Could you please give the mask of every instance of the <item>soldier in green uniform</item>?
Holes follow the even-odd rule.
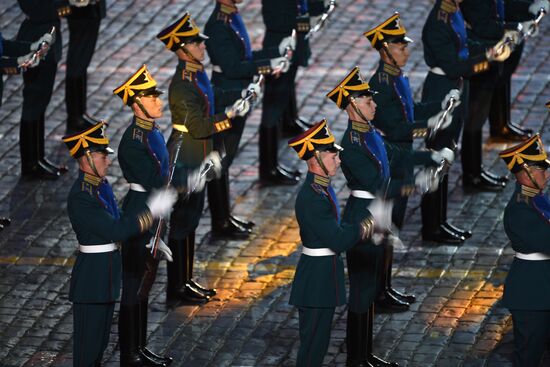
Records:
[[[23,75],[23,98],[20,128],[21,173],[23,177],[31,179],[47,179],[54,180],[67,170],[65,166],[58,166],[45,158],[44,136],[45,128],[45,112],[52,95],[57,67],[57,62],[61,59],[62,43],[60,28],[60,17],[67,15],[70,8],[67,0],[18,0],[21,9],[26,16],[19,29],[16,40],[28,42],[34,42],[38,37],[42,37],[36,45],[38,47],[43,40],[51,44],[51,48],[46,57],[41,61],[39,66],[27,71]],[[54,38],[58,41],[54,43],[51,37],[45,35],[51,31],[52,27],[56,28]]]
[[[262,127],[271,128],[280,125],[284,135],[294,136],[308,128],[298,116],[295,86],[295,80],[297,72],[299,66],[307,67],[311,53],[309,40],[305,38],[311,27],[310,22],[310,16],[319,16],[325,8],[323,0],[286,0],[280,1],[262,0],[262,15],[266,30],[263,42],[263,48],[278,47],[285,38],[291,36],[293,30],[296,30],[296,46],[292,56],[292,63],[288,72],[278,76],[266,76],[265,91],[262,108]]]
[[[463,186],[468,189],[472,189],[488,191],[501,191],[507,182],[507,177],[500,176],[485,169],[482,164],[482,128],[489,115],[491,102],[499,76],[502,72],[502,63],[510,56],[511,48],[502,41],[507,38],[518,38],[517,23],[505,24],[504,19],[504,0],[464,0],[459,4],[467,26],[468,41],[473,52],[483,51],[487,50],[489,61],[498,61],[489,63],[489,67],[485,70],[470,77],[468,112],[465,119],[461,150],[463,174]]]
[[[87,69],[93,56],[98,36],[101,21],[106,15],[106,0],[69,0],[70,6],[70,13],[66,16],[69,30],[69,37],[66,67],[65,92],[65,103],[68,117],[67,120],[67,131],[78,131],[85,128],[89,123],[86,117],[87,93]]]
[[[109,140],[105,134],[106,123],[99,122],[86,130],[63,138],[71,154],[78,162],[80,170],[78,177],[70,190],[67,206],[68,214],[78,242],[78,254],[72,272],[70,283],[69,299],[73,304],[74,337],[73,342],[73,366],[78,367],[100,366],[103,353],[108,343],[115,302],[119,296],[121,275],[121,256],[118,243],[148,230],[153,223],[153,219],[168,215],[177,195],[173,192],[159,192],[152,196],[132,213],[120,213],[112,188],[106,178],[108,168],[112,162],[107,155],[113,152],[109,147]]]
[[[346,178],[351,194],[344,211],[343,222],[352,223],[369,215],[368,206],[379,193],[385,194],[390,172],[385,145],[380,134],[370,123],[374,116],[376,105],[373,99],[375,93],[362,78],[357,66],[327,95],[341,109],[346,110],[349,116],[348,125],[342,139],[342,170]],[[378,272],[377,267],[382,267],[383,247],[375,245],[370,238],[347,250],[346,257],[350,285],[346,339],[347,351],[347,365],[354,367],[358,366],[379,365],[395,366],[375,356],[372,351],[373,304],[376,294]]]
[[[392,181],[412,180],[413,174],[413,164],[405,164],[393,152],[406,151],[413,155],[412,143],[414,138],[425,137],[428,129],[439,130],[447,128],[451,124],[452,116],[440,110],[452,96],[457,102],[459,98],[457,91],[450,91],[443,102],[439,101],[432,101],[424,103],[414,103],[408,79],[401,70],[406,64],[409,58],[408,43],[412,41],[406,34],[406,29],[401,23],[398,12],[389,18],[364,34],[370,42],[372,47],[379,51],[380,55],[379,67],[369,81],[369,85],[378,92],[373,98],[377,106],[373,124],[382,134],[385,141],[390,143],[394,149],[388,149],[388,158],[390,166],[390,176]],[[380,310],[397,311],[404,311],[408,309],[409,301],[414,300],[412,296],[399,296],[397,292],[389,292],[391,281],[391,265],[393,254],[393,247],[389,241],[384,246],[384,269],[383,277],[385,285],[376,302]],[[407,204],[408,196],[397,193],[394,202],[392,220],[398,230],[402,228]],[[423,158],[442,159],[441,154],[434,154]],[[450,156],[448,149],[443,149],[440,153]],[[463,239],[457,239],[458,243]]]
[[[209,38],[201,33],[189,13],[185,13],[181,18],[161,31],[157,36],[178,58],[178,64],[169,87],[169,104],[171,112],[173,130],[167,144],[170,155],[170,160],[174,161],[177,152],[177,165],[190,170],[199,169],[203,162],[215,158],[218,152],[213,153],[213,136],[231,129],[231,119],[236,116],[245,116],[249,108],[249,103],[240,98],[243,92],[239,89],[225,91],[218,88],[213,88],[202,64],[205,57],[205,40]],[[193,280],[193,271],[195,240],[195,231],[203,211],[205,195],[202,190],[188,196],[182,194],[176,204],[170,220],[169,245],[175,261],[168,263],[167,302],[181,300],[188,304],[207,302],[211,296],[216,294],[215,290],[206,288]],[[225,98],[236,102],[223,113],[214,114],[215,101],[222,103]],[[214,178],[216,172],[212,171],[208,178]]]
[[[335,307],[345,304],[346,299],[343,262],[339,252],[348,250],[360,241],[369,238],[374,230],[374,225],[383,226],[382,220],[367,212],[364,217],[353,223],[341,223],[338,203],[336,195],[329,181],[337,172],[340,162],[338,155],[342,148],[334,143],[334,137],[328,128],[326,120],[322,120],[304,133],[288,141],[289,146],[295,149],[300,159],[307,161],[308,171],[305,181],[298,193],[295,205],[296,216],[299,226],[303,248],[293,281],[289,303],[297,307],[299,311],[300,345],[296,365],[300,367],[321,365],[329,344],[332,320]],[[389,210],[387,210],[385,223],[389,224]]]
[[[454,110],[452,123],[449,128],[439,132],[434,136],[426,140],[427,148],[440,149],[444,147],[453,148],[458,143],[468,108],[469,90],[469,77],[486,71],[489,67],[488,56],[485,51],[471,52],[469,48],[465,22],[458,4],[463,0],[437,0],[428,17],[422,31],[422,38],[425,62],[430,68],[422,89],[422,102],[441,100],[453,89],[460,90],[462,103]],[[444,174],[437,191],[423,195],[421,208],[422,218],[422,239],[439,242],[454,242],[471,237],[471,232],[454,226],[447,221],[447,200],[448,176]]]
[[[280,74],[288,71],[291,62],[282,56],[286,53],[286,48],[292,44],[290,37],[285,37],[278,46],[252,51],[249,35],[237,7],[244,0],[216,0],[216,4],[212,14],[205,26],[205,34],[210,37],[206,42],[207,51],[213,65],[212,80],[214,86],[224,89],[243,89],[252,81],[254,76],[261,74],[265,76],[273,73]],[[286,169],[278,163],[278,138],[277,129],[267,129],[261,128],[259,139],[260,180],[266,184],[278,184],[293,185],[299,181],[299,173]],[[220,206],[229,201],[222,197],[216,197],[211,194],[227,192],[227,189],[209,189],[215,185],[226,185],[227,167],[231,164],[236,154],[247,116],[232,119],[233,128],[219,139],[215,136],[215,143],[217,147],[223,142],[227,155],[227,161],[224,165],[224,176],[219,180],[212,181],[209,185],[208,193],[212,217],[221,217],[217,212],[229,212]],[[245,231],[249,233],[250,223],[243,223],[228,217],[223,223],[225,227],[219,228],[213,227],[213,232],[228,235]],[[216,103],[216,113],[222,112],[234,101],[225,101],[224,105]]]
[[[129,213],[135,213],[147,199],[151,190],[166,186],[171,178],[169,157],[164,138],[154,120],[162,116],[162,100],[158,97],[162,92],[155,88],[157,84],[144,64],[134,75],[113,91],[127,105],[132,109],[134,115],[121,140],[118,152],[119,162],[125,178],[130,184],[130,190],[124,199],[123,210]],[[131,238],[124,242],[122,249],[123,273],[123,286],[119,318],[119,327],[121,358],[121,366],[165,366],[172,362],[170,358],[157,355],[145,347],[147,322],[148,294],[154,280],[159,259],[154,258],[146,245],[150,245],[153,233],[148,232]],[[191,174],[183,166],[172,167],[173,176],[170,183],[180,191],[190,193],[194,188],[204,188],[204,178],[195,173]],[[171,259],[171,251],[161,241],[158,249]]]
[[[548,292],[548,279],[550,272],[550,248],[548,244],[550,236],[550,199],[545,191],[550,174],[547,170],[550,165],[541,137],[537,134],[528,140],[499,154],[515,177],[517,182],[515,190],[505,209],[503,222],[505,231],[516,254],[505,282],[502,305],[510,310],[512,316],[515,348],[513,356],[514,366],[523,367],[540,366],[550,333],[550,292]]]
[[[4,40],[0,31],[0,108],[2,104],[3,86],[3,80],[2,75],[7,74],[16,74],[22,71],[25,71],[28,68],[32,68],[38,66],[40,62],[40,58],[33,58],[37,47],[41,42],[36,43],[8,40]],[[0,231],[10,225],[11,221],[8,217],[0,217]],[[21,65],[25,65],[25,69],[22,70]]]
[[[508,58],[502,64],[502,69],[497,81],[491,100],[491,104],[489,114],[490,132],[491,140],[500,142],[524,140],[532,135],[532,129],[524,128],[511,121],[511,77],[519,64],[524,46],[523,40],[520,40]],[[498,5],[499,12],[502,12],[502,18],[506,24],[515,23],[519,25],[522,32],[527,33],[531,27],[535,27],[533,19],[542,10],[548,13],[550,6],[548,0],[527,1],[505,0]],[[535,29],[535,34],[539,31]]]

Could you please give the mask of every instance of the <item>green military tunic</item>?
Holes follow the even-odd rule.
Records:
[[[211,81],[214,86],[223,90],[245,89],[256,74],[271,74],[270,59],[280,56],[277,46],[259,50],[252,50],[249,37],[244,23],[241,16],[236,7],[227,6],[217,2],[215,7],[205,26],[205,33],[209,38],[205,43],[213,68]],[[227,155],[227,166],[230,166],[237,153],[240,141],[246,120],[246,116],[242,117],[235,117],[232,122],[234,127],[225,134],[214,137],[217,148],[223,144]],[[216,101],[215,112],[220,114],[238,98],[234,99],[220,99]]]
[[[346,178],[350,190],[366,191],[381,197],[394,197],[399,196],[402,186],[413,185],[414,183],[397,179],[390,182],[389,178],[390,170],[388,165],[387,150],[388,143],[384,144],[379,133],[368,123],[349,120],[347,128],[342,138],[341,145],[344,150],[340,154],[342,164],[341,168]],[[378,287],[379,283],[378,279],[383,256],[383,246],[375,246],[369,238],[362,246],[355,246],[347,251],[346,257],[350,282],[349,303],[350,312],[363,313],[367,312],[379,291]],[[356,223],[371,215],[367,207],[373,199],[360,198],[350,195],[344,210],[343,221],[347,223]],[[394,146],[392,153],[400,158],[396,159],[403,164],[408,165],[412,164],[410,153]]]
[[[297,195],[295,207],[297,220],[300,228],[300,236],[304,247],[312,249],[329,248],[337,254],[330,256],[310,256],[302,254],[298,263],[292,287],[289,303],[298,307],[300,314],[300,349],[298,353],[297,366],[317,366],[321,364],[327,349],[330,336],[332,317],[335,307],[345,304],[346,298],[343,263],[340,253],[353,247],[360,240],[360,227],[358,223],[339,223],[339,208],[329,179],[309,172],[303,185]]]
[[[526,260],[515,257],[506,279],[502,301],[502,305],[511,311],[514,323],[514,342],[516,346],[514,356],[515,366],[538,366],[544,353],[548,338],[550,334],[550,260],[538,260],[534,261]],[[524,186],[518,184],[505,210],[503,223],[505,231],[511,242],[511,246],[516,252],[524,254],[541,253],[550,256],[550,201],[546,195],[538,190]]]
[[[79,252],[71,274],[69,300],[73,302],[74,330],[74,347],[73,360],[75,366],[89,366],[100,361],[108,342],[115,301],[119,298],[121,275],[121,257],[119,249],[111,252],[91,253]],[[120,214],[111,188],[106,180],[80,171],[79,176],[71,188],[68,198],[68,213],[71,224],[80,245],[93,246],[120,242],[138,234],[144,230],[144,223],[134,214]],[[140,212],[147,212],[147,208],[142,206]]]
[[[155,189],[159,189],[167,184],[169,172],[169,158],[164,139],[154,122],[135,117],[122,136],[118,151],[118,159],[124,176],[130,184],[137,184],[141,186],[140,190],[130,189],[123,202],[123,210],[127,213],[137,214],[146,202],[150,192]],[[145,247],[152,237],[156,226],[154,226],[151,231],[131,238],[123,244],[122,252],[123,258],[123,285],[122,304],[139,304],[138,292],[145,270],[145,264],[149,251]],[[180,167],[175,170],[172,184],[176,187],[186,186],[187,172],[184,168]]]
[[[231,128],[232,124],[225,113],[213,114],[213,105],[216,100],[237,99],[240,95],[240,90],[234,90],[224,91],[218,88],[210,88],[209,80],[204,71],[203,65],[180,60],[169,87],[169,103],[172,119],[173,129],[167,144],[168,150],[172,161],[179,145],[180,149],[176,165],[177,169],[190,170],[197,169],[206,157],[213,149],[213,136]],[[189,197],[181,196],[175,206],[170,219],[170,238],[179,240],[184,238],[197,228],[204,206],[204,190]]]
[[[378,68],[369,82],[371,89],[380,92],[372,97],[377,105],[375,116],[373,122],[374,126],[382,132],[386,141],[392,143],[396,148],[409,150],[413,155],[412,144],[413,138],[426,136],[427,119],[440,111],[440,101],[423,103],[417,103],[413,101],[408,79],[403,74],[400,68],[380,61]],[[392,179],[403,180],[413,175],[413,166],[404,166],[390,148],[388,155]],[[402,228],[407,201],[406,197],[394,199],[393,221],[398,228]],[[418,153],[422,155],[420,159],[420,164],[430,164],[429,157],[426,153]]]

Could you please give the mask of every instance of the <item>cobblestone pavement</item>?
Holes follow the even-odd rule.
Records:
[[[200,280],[218,289],[218,295],[203,307],[183,306],[168,310],[165,305],[166,268],[163,262],[151,296],[148,345],[175,357],[174,366],[293,366],[298,348],[297,311],[288,305],[290,285],[299,255],[299,233],[292,209],[298,187],[263,188],[257,181],[257,131],[260,113],[255,110],[245,130],[240,153],[231,170],[234,212],[257,223],[255,234],[247,241],[210,241],[208,209],[198,229],[196,272]],[[395,250],[394,285],[418,295],[418,300],[407,313],[375,316],[375,352],[406,366],[511,366],[511,321],[509,313],[499,305],[504,279],[513,255],[501,224],[503,209],[513,189],[509,184],[504,193],[464,193],[459,179],[460,163],[451,169],[449,216],[455,224],[473,229],[474,236],[461,246],[442,246],[420,241],[419,197],[412,198],[402,238],[405,246]],[[11,216],[12,226],[0,233],[0,366],[71,366],[72,313],[67,296],[70,271],[74,261],[76,240],[66,214],[66,196],[77,169],[60,142],[65,120],[64,93],[65,62],[59,64],[54,96],[47,112],[47,150],[50,158],[67,163],[71,171],[56,182],[29,182],[19,179],[18,137],[22,82],[20,76],[9,76],[5,82],[4,103],[0,111],[0,214]],[[115,147],[131,115],[110,92],[142,63],[147,63],[160,85],[166,89],[177,61],[153,36],[187,9],[202,27],[211,11],[214,1],[108,0],[108,16],[102,24],[96,53],[89,69],[89,113],[110,120],[109,134]],[[396,10],[400,11],[404,22],[415,43],[411,44],[412,54],[408,70],[417,97],[427,70],[422,57],[421,30],[432,1],[341,0],[332,20],[312,42],[314,53],[311,67],[300,72],[297,87],[302,116],[313,119],[327,117],[337,136],[343,134],[346,118],[323,96],[354,65],[361,66],[365,75],[372,73],[378,59],[361,33]],[[539,37],[527,43],[522,64],[513,80],[513,119],[538,131],[549,122],[544,104],[550,95],[548,25],[545,18]],[[336,311],[329,351],[324,362],[328,366],[345,366],[345,306]],[[0,26],[5,38],[14,37],[23,18],[15,0],[1,0]],[[260,46],[263,28],[259,0],[248,0],[241,9],[255,45]],[[507,171],[495,154],[503,145],[485,144],[484,163],[503,175]],[[121,200],[128,188],[115,159],[109,178]],[[106,366],[118,366],[116,314],[111,339],[105,358]],[[341,203],[345,203],[348,193],[341,175],[334,180]],[[285,149],[284,162],[305,171],[289,149]],[[166,136],[169,132],[169,111],[159,122]],[[67,28],[63,21],[64,51],[66,56]],[[549,142],[550,132],[543,132],[544,141]]]

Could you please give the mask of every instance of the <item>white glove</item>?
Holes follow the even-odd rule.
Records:
[[[538,0],[529,6],[529,12],[534,15],[537,16],[541,8],[543,8],[546,13],[548,13],[550,9],[550,2],[547,0]]]
[[[439,178],[435,173],[435,169],[432,167],[426,168],[419,171],[415,176],[415,185],[418,191],[422,194],[429,192],[434,192],[437,190],[439,183]]]
[[[452,163],[454,160],[455,153],[450,149],[446,147],[438,151],[433,151],[431,155],[431,159],[436,163],[440,163],[444,160],[448,162],[448,163]]]
[[[241,99],[236,100],[232,106],[226,108],[225,112],[228,117],[232,118],[236,116],[244,116],[248,113],[250,109],[250,105],[249,101],[245,100],[241,98]]]
[[[79,7],[84,7],[88,5],[89,4],[89,0],[69,0],[69,4],[72,6]]]
[[[387,232],[391,229],[392,221],[391,217],[392,215],[393,202],[384,200],[379,198],[375,198],[369,205],[367,208],[373,217],[375,231],[383,232]]]
[[[204,175],[206,182],[213,180],[213,179],[221,177],[222,166],[221,161],[221,157],[217,151],[211,151],[205,158],[201,164],[200,169],[199,167],[199,172]]]
[[[247,88],[242,90],[241,93],[241,97],[243,98],[247,97],[247,96],[250,90],[255,96],[252,98],[256,101],[260,99],[262,95],[262,91],[260,86],[258,84],[254,83],[250,83],[247,87]]]
[[[201,175],[200,174],[200,169],[196,169],[198,170],[191,171],[188,175],[187,180],[187,186],[188,194],[190,194],[196,192],[200,192],[204,189],[206,182],[206,177]]]
[[[446,109],[449,102],[451,98],[454,98],[455,104],[456,106],[456,102],[459,102],[460,104],[460,100],[461,92],[457,89],[451,89],[444,98],[441,104],[441,109],[444,110]]]
[[[273,74],[279,73],[280,72],[285,73],[289,70],[290,66],[290,61],[284,57],[277,57],[279,58],[274,58],[270,60],[270,65],[273,70]]]
[[[285,56],[288,47],[289,48],[293,51],[296,49],[296,39],[291,36],[289,36],[282,39],[278,47],[280,55]]]
[[[39,50],[42,44],[42,42],[46,42],[47,43],[51,46],[55,41],[55,36],[49,33],[46,33],[40,37],[37,41],[33,42],[30,46],[30,50],[34,52]]]
[[[172,252],[171,251],[169,247],[165,244],[163,240],[159,238],[159,244],[157,248],[157,250],[164,254],[164,255],[169,262],[173,262]],[[150,249],[153,247],[153,243],[151,242],[146,245],[146,248]]]
[[[515,44],[514,39],[518,38],[513,34],[518,32],[516,31],[507,31],[501,40],[491,48],[486,51],[486,57],[488,61],[495,61],[502,62],[506,60],[510,55],[512,51],[510,44],[510,42]]]
[[[521,27],[524,34],[527,34],[531,37],[535,37],[539,34],[538,26],[533,19],[529,21],[527,21],[520,23]]]
[[[153,217],[158,218],[166,218],[170,213],[174,204],[177,200],[177,193],[175,189],[171,187],[167,187],[169,188],[160,189],[152,191],[148,198],[146,203]]]
[[[405,248],[404,244],[403,243],[399,237],[399,232],[394,230],[387,235],[387,243],[395,248]]]
[[[17,58],[17,63],[20,68],[24,70],[35,67],[39,65],[40,59],[39,57],[33,57],[35,53],[36,52],[32,52],[28,54]]]
[[[428,128],[432,129],[437,128],[438,131],[446,128],[451,124],[453,116],[452,111],[450,111],[445,114],[445,111],[440,111],[435,115],[431,117],[427,120],[427,124]],[[455,106],[461,102],[459,100],[455,105]],[[443,119],[441,122],[439,120]]]

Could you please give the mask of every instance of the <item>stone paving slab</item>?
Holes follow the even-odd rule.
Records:
[[[183,306],[170,309],[165,307],[166,267],[162,264],[152,292],[149,319],[149,347],[175,356],[174,366],[294,366],[298,345],[298,318],[296,310],[288,304],[290,285],[299,256],[299,233],[293,211],[297,187],[263,188],[257,181],[257,144],[260,113],[257,108],[248,120],[239,154],[230,171],[234,212],[257,223],[255,234],[247,241],[212,241],[209,235],[210,219],[207,209],[197,231],[196,272],[200,280],[220,290],[211,302],[203,306]],[[499,304],[502,288],[513,254],[502,228],[502,211],[513,189],[510,184],[503,193],[465,193],[460,184],[460,163],[451,167],[449,216],[456,225],[473,228],[474,236],[461,246],[441,246],[420,240],[419,197],[410,198],[406,225],[401,234],[404,246],[395,250],[394,285],[419,296],[408,313],[375,316],[375,353],[406,366],[511,366],[511,316]],[[19,179],[18,135],[22,84],[20,76],[6,77],[3,103],[0,114],[0,213],[11,217],[14,223],[0,234],[0,366],[72,366],[72,314],[68,296],[68,280],[74,260],[76,240],[66,214],[66,194],[77,170],[59,139],[64,134],[64,61],[60,62],[55,89],[46,117],[47,151],[50,158],[68,164],[71,171],[56,182],[29,182]],[[108,0],[108,16],[102,23],[97,49],[89,71],[89,113],[110,121],[109,134],[115,147],[131,117],[111,91],[142,63],[147,63],[158,83],[166,90],[177,61],[153,36],[187,9],[202,27],[211,12],[214,1]],[[313,58],[311,67],[299,71],[297,89],[301,115],[313,120],[326,117],[338,138],[343,134],[346,118],[324,96],[354,65],[359,65],[366,76],[374,72],[378,57],[361,34],[396,10],[400,11],[410,35],[418,41],[410,45],[412,53],[407,70],[417,98],[427,71],[422,55],[421,30],[432,1],[339,0],[333,19],[312,42]],[[544,104],[550,95],[550,50],[545,42],[550,31],[545,19],[539,37],[527,43],[521,65],[513,78],[512,91],[514,98],[512,117],[523,125],[539,131],[549,123]],[[345,366],[346,306],[336,310],[330,346],[324,366]],[[241,8],[254,46],[260,47],[263,34],[260,0],[247,0]],[[13,38],[23,17],[15,0],[3,0],[0,9],[0,28],[5,38]],[[501,175],[507,172],[495,154],[506,145],[485,144],[483,162]],[[128,188],[115,159],[109,177],[119,201]],[[104,360],[106,366],[118,366],[116,312],[110,342]],[[340,174],[334,182],[340,202],[344,204],[349,193]],[[285,164],[305,170],[289,149],[282,149]],[[169,110],[165,108],[166,116],[158,121],[166,137],[169,133]],[[64,52],[66,56],[68,36],[66,22],[62,22]],[[549,142],[550,133],[542,130],[543,140]]]

